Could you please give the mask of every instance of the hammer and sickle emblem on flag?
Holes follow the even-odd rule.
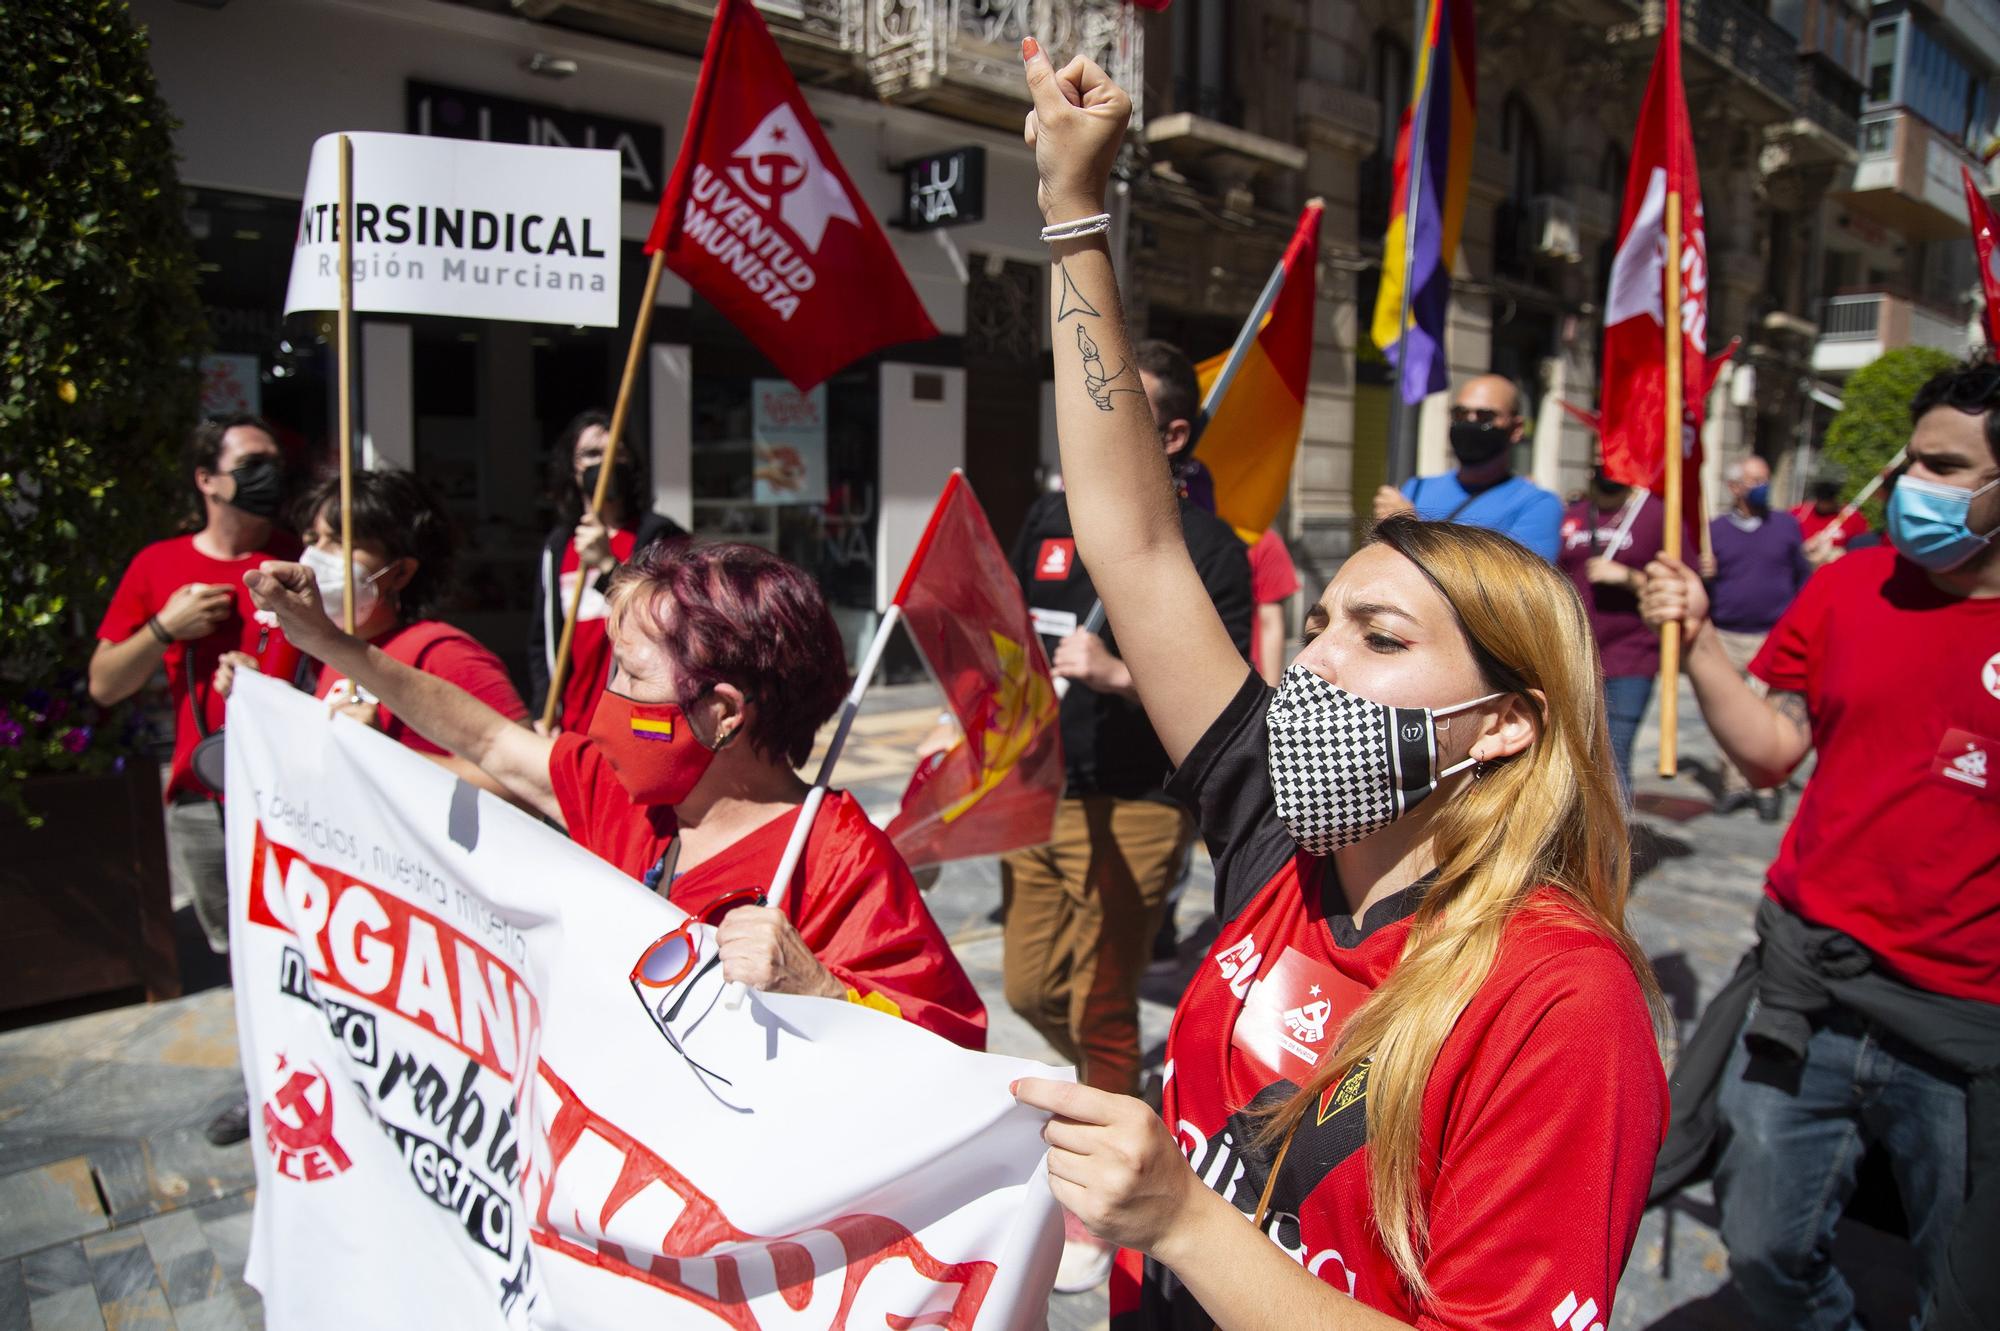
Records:
[[[859,227],[860,221],[843,183],[820,159],[791,105],[780,104],[768,113],[748,138],[737,148],[726,171],[732,183],[767,210],[774,211],[814,254],[819,251],[828,223],[836,218]]]

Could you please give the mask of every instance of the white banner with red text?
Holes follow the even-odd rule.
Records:
[[[258,1186],[248,1272],[274,1328],[393,1326],[618,1328],[1011,1328],[1043,1325],[1061,1237],[1042,1166],[1041,1117],[1014,1104],[1008,1083],[1050,1070],[1024,1060],[967,1052],[905,1021],[836,1000],[755,994],[738,1008],[725,1003],[713,932],[531,817],[307,696],[256,676],[238,678],[226,725],[232,970]]]

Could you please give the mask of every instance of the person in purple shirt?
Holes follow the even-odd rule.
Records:
[[[1644,569],[1663,547],[1664,507],[1649,491],[1612,482],[1600,466],[1594,473],[1587,493],[1563,513],[1557,565],[1575,584],[1590,621],[1602,663],[1608,729],[1620,786],[1629,803],[1633,742],[1651,697],[1659,665],[1659,641],[1640,616],[1637,598],[1645,583]]]
[[[1752,456],[1725,467],[1724,477],[1733,501],[1732,508],[1710,521],[1711,554],[1704,556],[1700,571],[1709,588],[1711,625],[1730,660],[1744,675],[1753,691],[1762,692],[1761,683],[1747,674],[1748,666],[1813,569],[1805,553],[1803,531],[1789,512],[1771,510],[1769,499],[1770,466],[1762,458]],[[1778,789],[1753,791],[1742,773],[1724,759],[1717,813],[1730,813],[1753,803],[1763,821],[1776,822],[1782,814]]]

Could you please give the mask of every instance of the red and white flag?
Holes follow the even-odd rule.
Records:
[[[963,733],[955,746],[920,763],[888,833],[911,867],[994,854],[1048,842],[1064,784],[1064,764],[1057,721],[1058,705],[1050,671],[1018,582],[971,488],[956,470],[948,481],[895,598],[907,629],[944,692]]]
[[[2000,254],[1995,253],[2000,244],[2000,226],[1969,169],[1961,166],[1963,181],[1985,308],[1984,326],[1989,349],[2000,355],[2000,265]]]
[[[648,254],[664,250],[666,263],[749,338],[803,392],[846,365],[884,346],[938,335],[883,231],[842,167],[751,0],[721,0],[711,28],[682,147],[645,247]]]
[[[1680,304],[1676,321],[1683,346],[1682,430],[1684,519],[1691,531],[1700,527],[1701,432],[1706,396],[1721,361],[1712,367],[1707,359],[1708,285],[1703,207],[1680,65],[1679,0],[1667,0],[1666,19],[1637,127],[1606,306],[1601,405],[1603,464],[1613,481],[1664,492],[1665,314],[1667,195],[1678,192],[1681,202]]]

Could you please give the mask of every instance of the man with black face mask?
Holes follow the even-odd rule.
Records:
[[[1512,451],[1522,438],[1526,424],[1519,387],[1505,377],[1491,374],[1475,377],[1460,388],[1451,406],[1450,445],[1460,467],[1454,473],[1410,479],[1400,490],[1386,484],[1377,490],[1372,511],[1376,522],[1400,512],[1413,512],[1425,520],[1457,521],[1499,531],[1553,563],[1558,557],[1564,509],[1558,496],[1511,472]]]
[[[220,796],[197,780],[189,759],[199,739],[223,726],[225,701],[209,689],[217,662],[225,652],[242,651],[259,657],[262,672],[286,679],[300,660],[278,632],[259,625],[241,576],[267,559],[297,559],[298,539],[274,525],[284,500],[284,468],[271,427],[252,415],[211,418],[193,429],[185,454],[186,472],[202,504],[204,523],[197,532],[148,544],[128,564],[103,619],[89,669],[89,693],[100,705],[112,705],[138,693],[164,665],[175,710],[175,747],[165,794],[171,870],[176,899],[189,898],[213,950],[227,951],[228,927]]]

